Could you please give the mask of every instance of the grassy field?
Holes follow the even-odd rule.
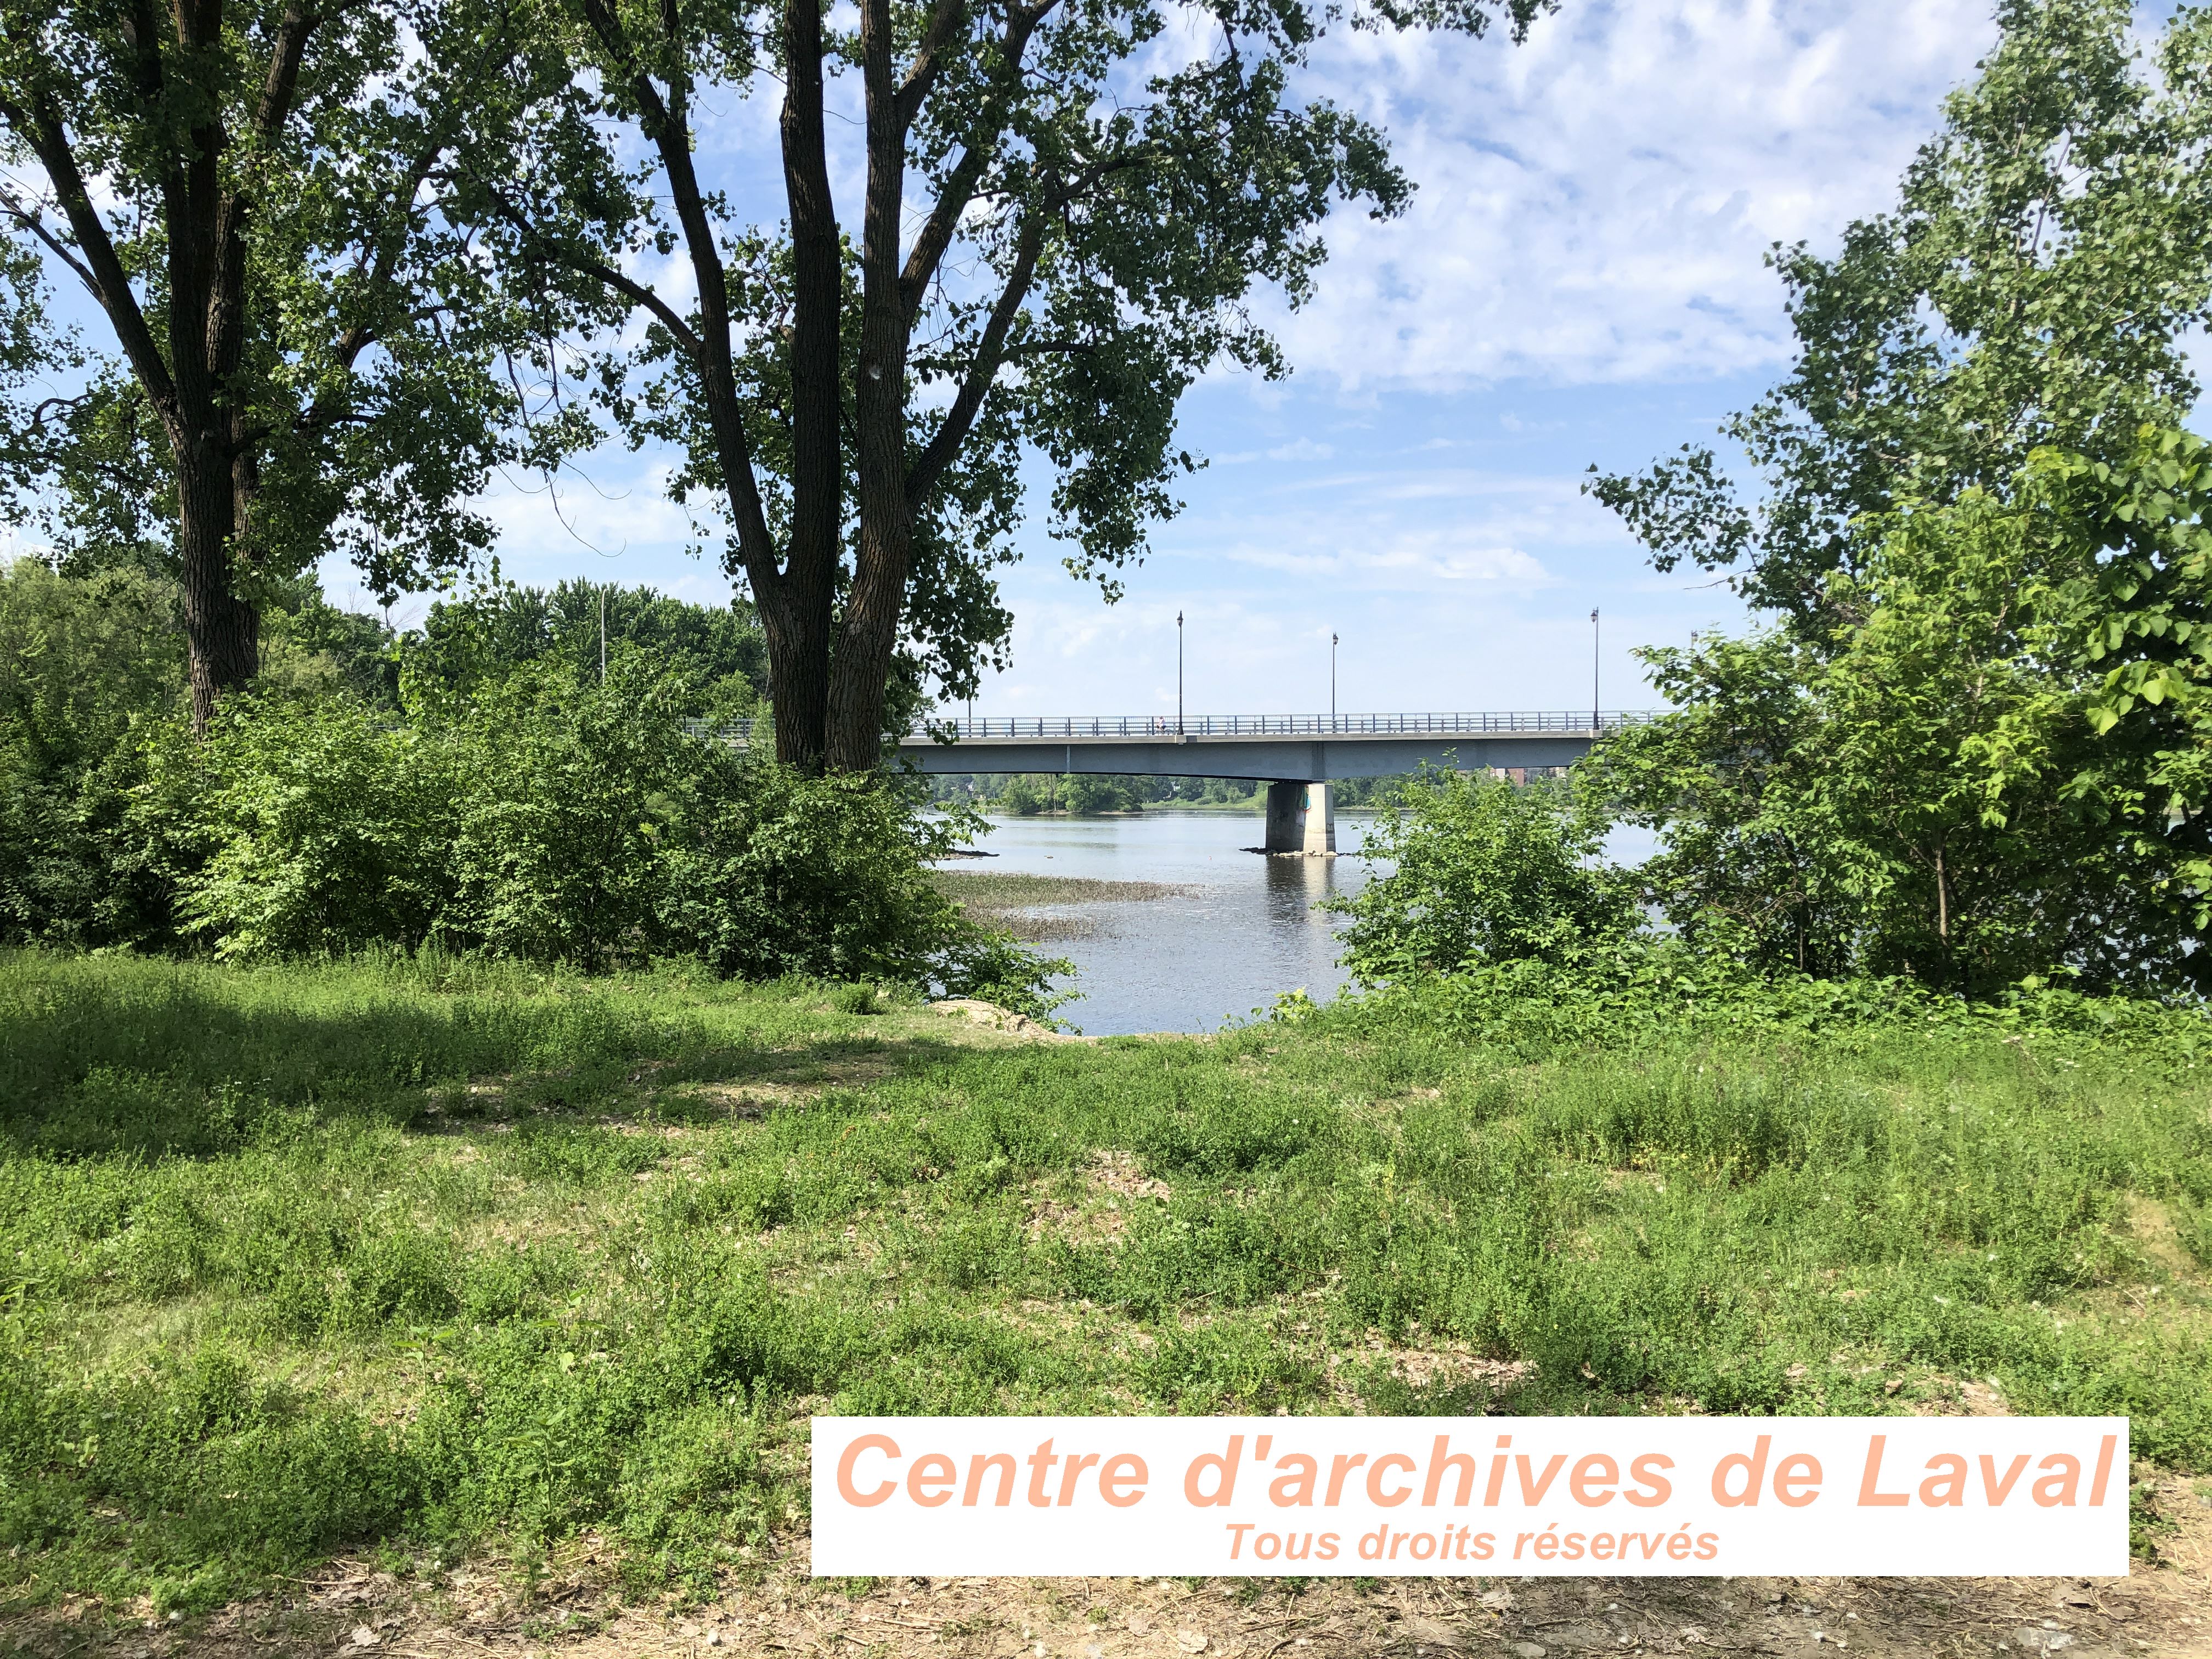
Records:
[[[675,973],[598,982],[459,963],[375,963],[262,970],[25,955],[0,958],[0,1589],[18,1610],[91,1595],[161,1613],[211,1607],[346,1550],[425,1584],[492,1548],[520,1571],[587,1531],[626,1595],[708,1595],[803,1528],[805,1416],[823,1407],[854,1412],[1884,1412],[1976,1407],[2133,1415],[2137,1453],[2166,1472],[2212,1472],[2212,1121],[2207,1079],[2189,1059],[1962,1035],[1517,1057],[1328,1018],[1188,1038],[1023,1042],[911,1004],[861,1015],[831,986],[729,987]],[[2146,1549],[2170,1520],[2139,1504]]]

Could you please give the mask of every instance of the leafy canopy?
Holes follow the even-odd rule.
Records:
[[[1711,448],[1691,446],[1638,476],[1600,476],[1589,486],[1652,550],[1656,565],[1729,570],[1747,599],[1816,638],[1854,618],[1851,593],[1826,578],[1861,571],[1887,532],[1882,515],[1907,499],[1946,503],[1973,488],[2002,493],[2037,446],[2054,446],[2111,461],[2129,453],[2145,420],[2178,423],[2198,395],[2186,339],[2212,305],[2212,167],[2206,167],[2212,15],[2183,9],[2142,62],[2126,0],[2005,0],[1996,14],[2002,36],[1974,81],[1946,100],[1943,126],[1908,168],[1893,211],[1849,225],[1833,257],[1778,245],[1770,258],[1786,290],[1798,360],[1783,384],[1722,428],[1765,489],[1747,505]]]
[[[519,50],[501,82],[522,141],[513,164],[465,155],[441,176],[508,270],[602,303],[596,394],[632,442],[667,441],[684,457],[669,483],[758,607],[768,639],[780,753],[793,763],[861,770],[876,764],[890,684],[969,696],[985,663],[1001,663],[1009,623],[993,580],[1024,513],[1024,466],[1050,467],[1049,531],[1070,544],[1069,566],[1104,583],[1144,554],[1148,525],[1174,512],[1173,480],[1200,464],[1175,438],[1178,399],[1200,371],[1223,359],[1274,376],[1286,366],[1247,307],[1262,285],[1302,302],[1325,252],[1317,227],[1338,201],[1393,215],[1410,191],[1373,126],[1293,85],[1320,33],[1348,15],[1333,5],[1116,0],[872,0],[826,15],[814,0],[531,0],[512,15]],[[783,223],[750,224],[699,167],[714,147],[702,113],[756,93],[780,97]],[[1548,0],[1384,0],[1349,12],[1354,27],[1484,29],[1495,13],[1522,32]],[[858,212],[833,200],[830,88],[847,76],[860,106]]]
[[[1726,428],[1766,485],[1756,508],[1742,507],[1711,453],[1691,450],[1635,478],[1600,478],[1591,486],[1645,540],[1662,570],[1685,558],[1724,570],[1772,623],[1751,636],[1644,653],[1676,713],[1608,742],[1582,769],[1590,798],[1660,832],[1661,851],[1642,871],[1647,894],[1693,946],[1768,973],[1901,975],[1971,996],[2058,974],[2090,990],[2169,991],[2212,983],[2197,944],[2207,854],[2186,720],[2155,712],[2186,678],[2191,441],[2165,430],[2197,396],[2184,340],[2212,298],[2212,172],[2204,155],[2212,21],[2178,13],[2147,64],[2136,53],[2129,9],[2101,0],[2009,0],[1997,46],[1908,171],[1896,211],[1848,228],[1835,257],[1778,252],[1800,350],[1784,385]]]

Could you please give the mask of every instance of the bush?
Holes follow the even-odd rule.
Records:
[[[131,787],[138,781],[135,744],[179,710],[184,648],[173,590],[134,571],[109,571],[86,580],[64,579],[34,560],[22,558],[0,573],[0,942],[47,941],[72,945],[96,945],[164,929],[158,902],[149,917],[114,835]]]
[[[672,955],[698,958],[721,976],[886,981],[982,997],[1039,1018],[1064,999],[1048,982],[1068,968],[972,924],[929,880],[924,864],[949,849],[957,828],[922,815],[898,785],[851,776],[811,778],[690,733],[681,718],[685,684],[634,653],[623,653],[603,685],[556,661],[532,665],[410,724],[349,694],[234,696],[200,744],[167,726],[125,753],[138,770],[110,852],[128,852],[146,886],[168,883],[185,933],[223,956],[253,957],[349,951],[384,944],[608,969]]]
[[[2168,1008],[2144,1001],[2097,997],[2031,980],[1996,998],[1972,1001],[1903,977],[1832,979],[1796,973],[1771,973],[1671,939],[1632,939],[1559,963],[1528,959],[1477,964],[1456,974],[1413,976],[1327,1006],[1285,997],[1276,1010],[1276,1018],[1339,1026],[1370,1037],[1385,1031],[1498,1047],[1531,1058],[1582,1050],[1630,1051],[1692,1042],[1807,1040],[1857,1044],[1911,1032],[1993,1033],[2090,1049],[2116,1044],[2186,1069],[2212,1048],[2212,1019],[2201,1006]]]
[[[1599,945],[1627,939],[1640,923],[1632,879],[1597,860],[1602,830],[1576,817],[1570,796],[1558,785],[1515,786],[1483,778],[1430,769],[1405,787],[1400,801],[1382,811],[1364,840],[1361,856],[1389,862],[1392,871],[1333,907],[1352,918],[1343,935],[1344,962],[1361,983],[1375,984],[1505,961],[1565,962]]]
[[[505,956],[599,967],[695,947],[690,935],[667,933],[659,913],[669,883],[668,854],[705,777],[729,752],[689,735],[681,723],[684,690],[678,678],[633,652],[619,653],[604,685],[585,679],[567,665],[551,661],[526,666],[460,707],[452,729],[471,768],[471,781],[452,847],[457,894],[438,931],[447,943]]]
[[[948,826],[923,818],[909,789],[871,780],[806,778],[695,734],[696,712],[749,697],[746,618],[626,593],[606,677],[578,667],[581,599],[563,589],[564,644],[471,656],[416,652],[405,681],[408,713],[395,708],[376,625],[332,611],[308,591],[273,611],[263,682],[226,698],[204,741],[182,723],[183,644],[172,589],[133,571],[72,580],[23,560],[0,573],[0,943],[209,950],[230,957],[272,957],[394,947],[611,969],[668,955],[698,957],[721,975],[894,981],[983,997],[1040,1017],[1059,1000],[1049,979],[1066,969],[975,927],[929,884],[922,865],[953,842]],[[623,641],[623,631],[665,640],[658,649]]]
[[[690,802],[667,852],[658,916],[665,936],[723,975],[759,980],[792,974],[842,981],[888,980],[939,988],[950,996],[976,996],[1041,1018],[1068,997],[1050,988],[1051,975],[1073,971],[1069,963],[1039,957],[1009,938],[976,927],[928,878],[925,861],[944,855],[956,837],[950,825],[921,817],[904,795],[877,781],[846,775],[816,778],[710,748],[690,787]]]
[[[235,697],[227,702],[196,757],[204,794],[196,830],[214,850],[187,883],[180,908],[186,923],[210,939],[220,954],[245,956],[342,951],[385,939],[419,944],[443,924],[455,903],[454,823],[467,791],[471,756],[443,734],[410,728],[347,695],[310,699]]]
[[[957,911],[928,880],[921,860],[940,848],[936,834],[897,796],[872,780],[849,776],[811,778],[775,765],[749,764],[717,750],[693,780],[693,800],[666,861],[668,879],[659,906],[663,926],[721,975],[761,980],[793,973],[834,980],[896,979],[913,982],[930,977],[932,961],[956,933]]]

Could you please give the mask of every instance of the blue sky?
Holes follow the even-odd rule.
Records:
[[[1887,206],[1899,172],[1994,34],[1985,0],[1641,0],[1620,5],[1570,0],[1526,44],[1349,35],[1326,44],[1305,83],[1382,123],[1419,191],[1411,213],[1391,223],[1339,218],[1316,300],[1295,315],[1264,298],[1296,373],[1285,384],[1217,373],[1195,387],[1183,410],[1185,444],[1211,459],[1115,606],[1068,578],[1040,527],[1004,584],[1018,620],[1012,669],[985,686],[978,713],[1146,713],[1175,706],[1175,614],[1186,613],[1192,712],[1308,712],[1328,706],[1328,635],[1340,635],[1339,706],[1348,711],[1589,707],[1593,605],[1604,611],[1601,674],[1607,708],[1650,703],[1630,649],[1743,621],[1731,596],[1697,571],[1662,578],[1578,485],[1587,465],[1627,468],[1712,429],[1778,376],[1790,350],[1778,289],[1760,256],[1777,240],[1831,246],[1846,222]],[[492,499],[507,574],[540,584],[571,575],[653,585],[703,600],[728,592],[716,568],[684,556],[687,520],[658,494],[659,458],[605,451],[549,496],[504,488]],[[773,173],[773,108],[756,99],[727,110],[702,154],[736,190]],[[851,156],[836,182],[841,207],[858,200]],[[325,572],[334,598],[353,591],[343,568]]]

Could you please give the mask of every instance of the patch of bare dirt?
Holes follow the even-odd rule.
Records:
[[[1118,1238],[1126,1230],[1130,1212],[1146,1203],[1164,1203],[1172,1194],[1167,1183],[1146,1176],[1133,1155],[1124,1151],[1102,1150],[1095,1153],[1071,1195],[1066,1179],[1045,1178],[1031,1184],[1028,1226],[1032,1234],[1050,1232],[1073,1242],[1093,1243]]]
[[[803,1537],[745,1585],[693,1607],[625,1605],[607,1589],[606,1561],[589,1540],[527,1578],[506,1562],[459,1571],[439,1588],[403,1583],[366,1565],[336,1566],[285,1600],[252,1602],[172,1624],[152,1622],[148,1608],[118,1624],[77,1602],[0,1626],[0,1650],[56,1659],[264,1659],[270,1654],[410,1659],[763,1659],[775,1653],[894,1659],[1327,1659],[1382,1654],[1423,1659],[1466,1653],[1508,1659],[1571,1659],[1581,1654],[1826,1656],[1838,1659],[2014,1659],[2127,1655],[2148,1659],[2212,1659],[2212,1508],[2178,1476],[2158,1485],[2159,1504],[2192,1504],[2160,1545],[2160,1561],[2120,1579],[1463,1579],[1310,1583],[1103,1579],[880,1579],[853,1586],[808,1578]]]
[[[1048,1042],[1085,1042],[1097,1039],[1054,1031],[1028,1017],[977,999],[945,999],[926,1005],[930,1012],[965,1021],[969,1024],[1020,1041]]]
[[[1172,1194],[1168,1183],[1146,1176],[1135,1155],[1122,1150],[1102,1149],[1095,1152],[1087,1176],[1091,1186],[1102,1193],[1127,1200],[1150,1200],[1165,1202]]]
[[[1925,1393],[1909,1407],[1911,1414],[1918,1416],[2008,1417],[2014,1413],[1995,1378],[1983,1382],[1960,1380],[1938,1376],[1924,1383]]]
[[[2182,1243],[2167,1206],[2155,1200],[2135,1194],[2129,1200],[2130,1230],[2146,1258],[2184,1281],[2202,1280],[2203,1270]]]
[[[1471,1384],[1501,1400],[1534,1373],[1534,1364],[1522,1360],[1502,1360],[1481,1354],[1466,1344],[1447,1341],[1406,1344],[1390,1341],[1379,1332],[1370,1331],[1360,1346],[1337,1351],[1328,1358],[1340,1407],[1356,1409],[1364,1396],[1358,1373],[1370,1370],[1379,1363],[1409,1388],[1434,1391]]]

